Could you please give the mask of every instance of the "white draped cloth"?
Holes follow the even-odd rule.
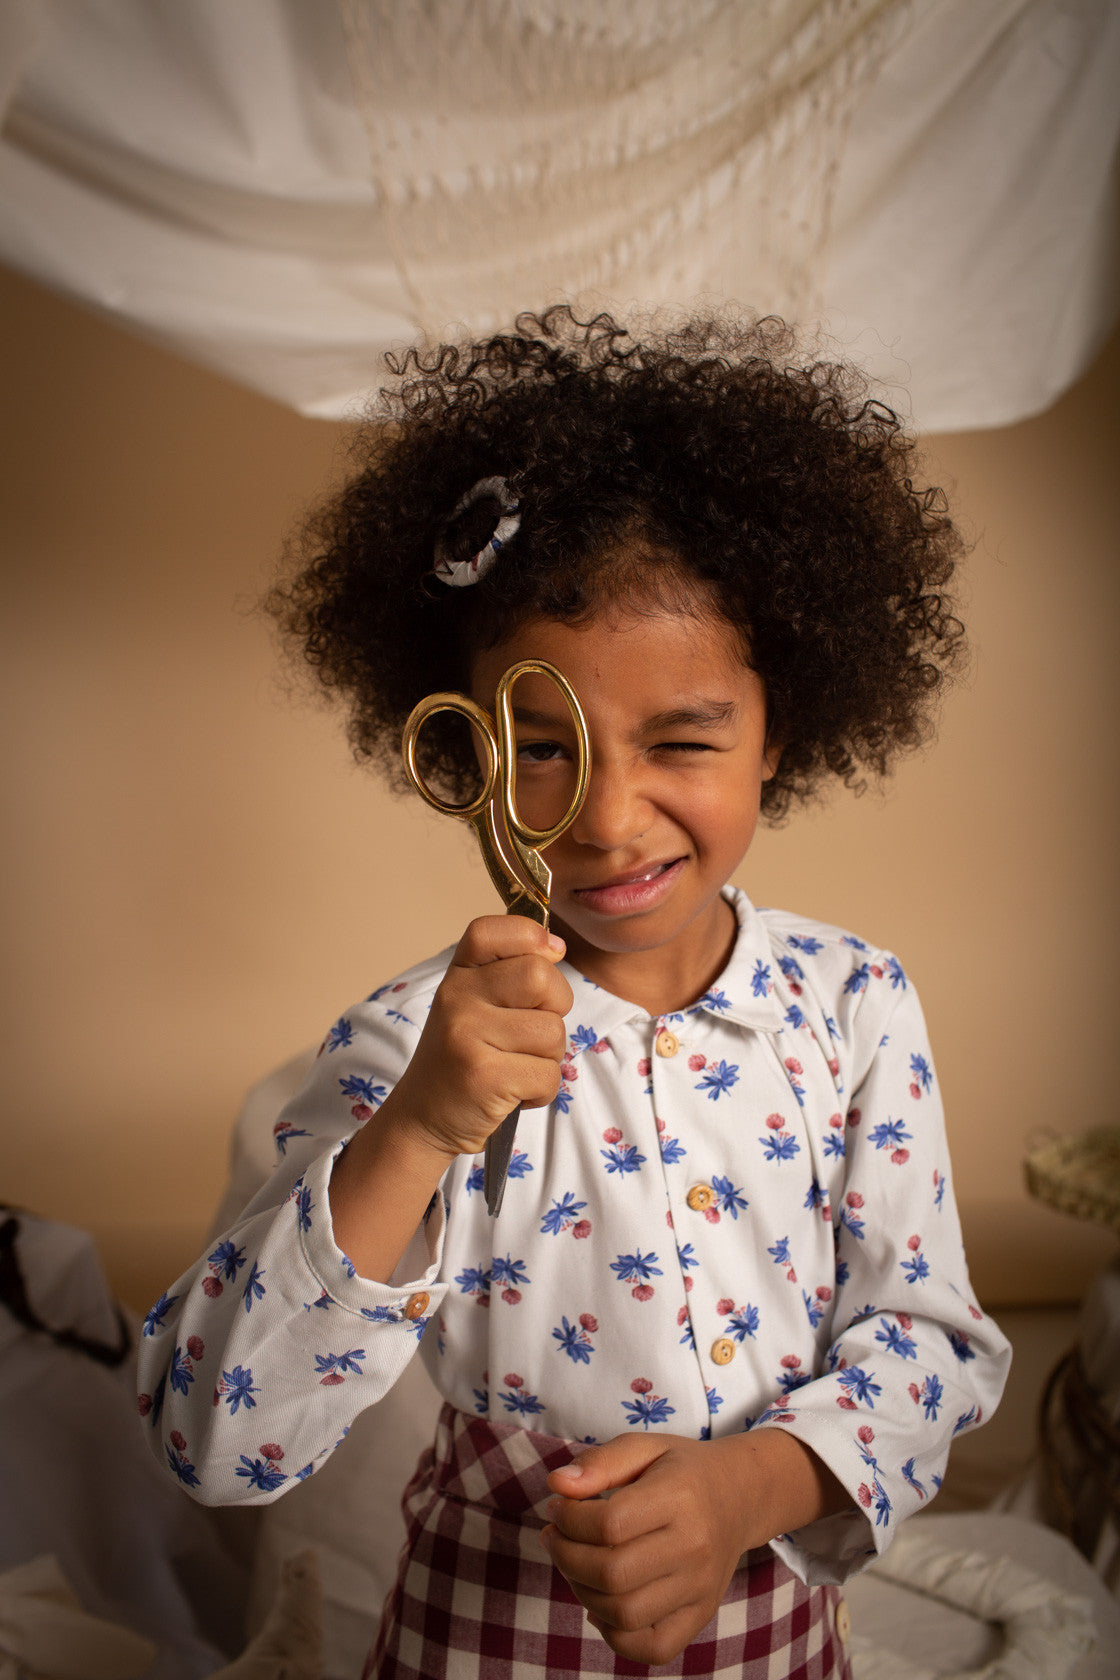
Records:
[[[1120,7],[1106,0],[582,0],[6,0],[0,16],[0,259],[193,359],[311,415],[342,416],[375,384],[385,348],[457,330],[488,331],[558,299],[621,309],[725,300],[818,325],[890,386],[913,391],[913,419],[927,431],[1008,423],[1045,408],[1086,367],[1117,315],[1114,200],[1120,109]]]

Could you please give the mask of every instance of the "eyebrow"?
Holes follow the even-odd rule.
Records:
[[[667,709],[651,716],[642,723],[640,734],[654,734],[676,728],[717,728],[731,721],[740,709],[735,700],[698,700],[693,703]],[[515,705],[513,709],[515,720],[527,725],[555,729],[560,721],[556,713]]]

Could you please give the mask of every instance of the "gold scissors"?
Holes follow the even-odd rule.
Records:
[[[437,692],[418,702],[410,714],[401,739],[405,772],[412,786],[433,809],[469,822],[476,834],[487,871],[506,904],[506,913],[526,916],[547,930],[552,873],[539,854],[574,823],[586,795],[590,770],[590,749],[586,720],[574,690],[558,668],[540,659],[525,659],[506,670],[497,687],[494,719],[470,697],[456,692]],[[553,826],[537,831],[524,823],[517,811],[515,789],[517,743],[511,694],[517,681],[529,673],[544,676],[558,688],[572,717],[577,742],[575,791],[565,812]],[[483,789],[471,803],[460,806],[443,800],[427,785],[416,765],[416,740],[425,721],[440,710],[459,714],[473,726],[485,748],[486,766]],[[520,1103],[486,1140],[484,1160],[484,1194],[489,1215],[494,1216],[500,1211],[520,1110]],[[523,879],[510,861],[510,851],[528,879]],[[500,791],[501,824],[496,810]]]

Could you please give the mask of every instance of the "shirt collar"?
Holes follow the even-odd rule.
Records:
[[[776,1034],[783,1025],[782,1009],[774,994],[772,949],[764,922],[743,890],[728,886],[723,891],[736,916],[739,930],[728,963],[707,993],[680,1016],[667,1016],[669,1023],[692,1014],[703,1013],[751,1029]],[[649,1020],[645,1011],[633,1002],[616,997],[564,962],[561,966],[572,987],[575,1000],[567,1021],[577,1026],[591,1022],[598,1036],[605,1037],[622,1022]]]

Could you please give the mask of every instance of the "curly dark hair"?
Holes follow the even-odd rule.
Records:
[[[933,698],[963,650],[963,628],[943,592],[962,546],[938,489],[915,489],[910,477],[914,444],[855,368],[799,358],[794,332],[776,317],[748,321],[719,314],[636,332],[603,314],[586,323],[562,306],[518,317],[513,333],[386,359],[395,379],[356,436],[356,475],[314,513],[289,550],[287,573],[265,602],[327,689],[349,701],[351,741],[359,758],[375,757],[399,780],[399,735],[413,703],[432,690],[467,688],[472,654],[502,641],[533,616],[582,622],[608,602],[663,605],[684,598],[687,610],[715,610],[739,633],[746,658],[766,683],[771,738],[784,744],[777,774],[763,786],[762,813],[775,820],[832,774],[861,790],[867,771],[882,776],[895,754],[925,740]],[[492,475],[505,478],[520,507],[520,526],[483,579],[469,589],[448,588],[432,576],[437,542],[458,559],[473,555],[494,531],[499,505],[486,497],[455,519],[451,513],[469,489]],[[439,713],[420,737],[426,773],[458,799],[478,789],[476,761],[453,719]]]

